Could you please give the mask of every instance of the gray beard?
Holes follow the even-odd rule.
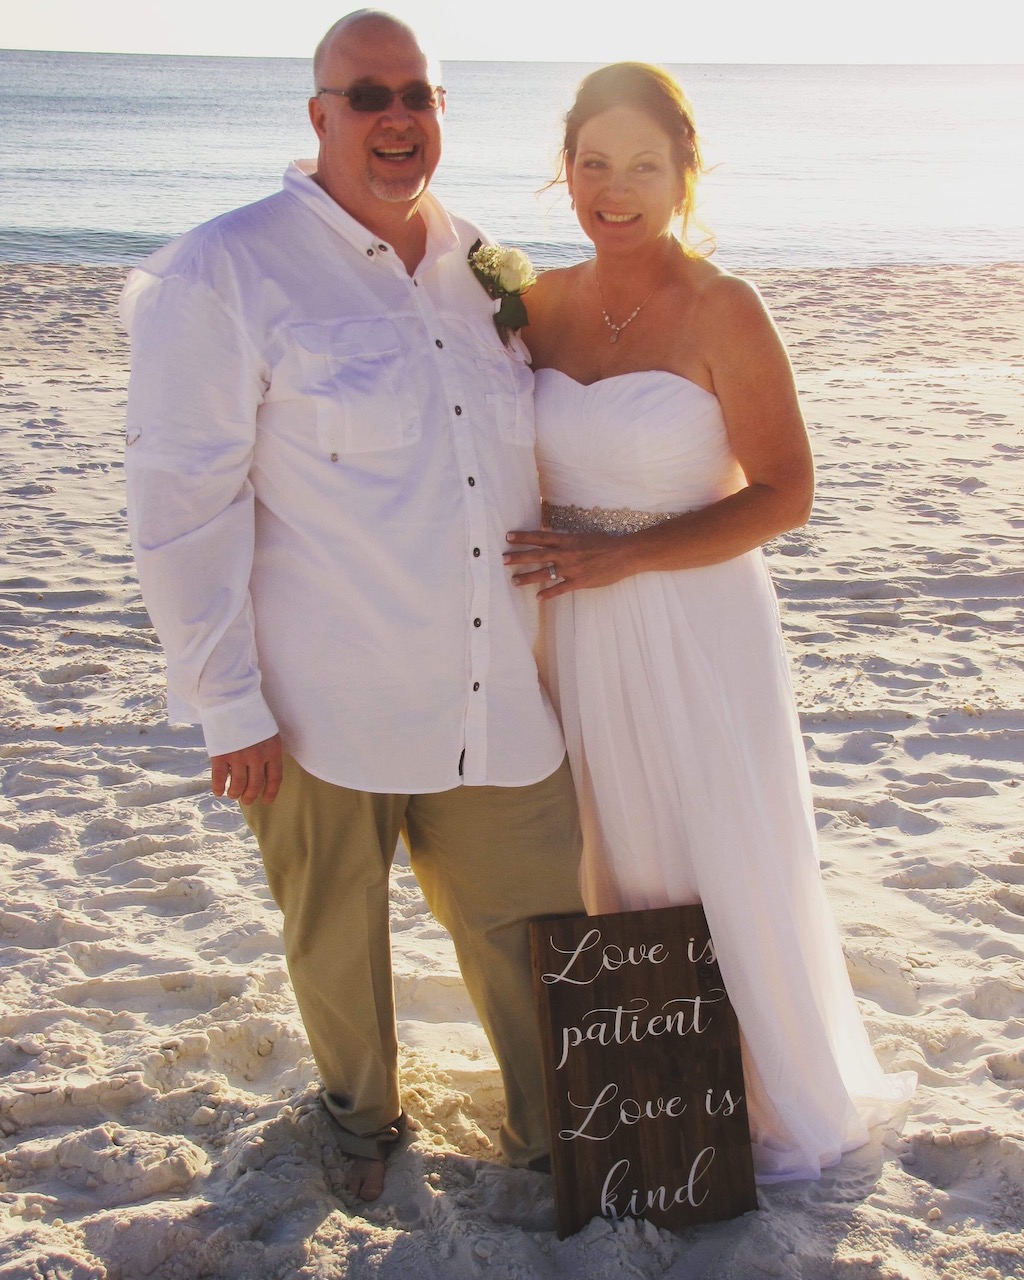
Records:
[[[425,176],[386,178],[374,172],[368,175],[368,184],[374,196],[382,201],[390,203],[406,203],[421,196],[427,186]]]

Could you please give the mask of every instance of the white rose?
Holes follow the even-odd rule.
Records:
[[[530,260],[526,254],[516,248],[508,248],[500,251],[495,264],[498,286],[504,291],[510,293],[519,293],[534,283],[536,278]]]

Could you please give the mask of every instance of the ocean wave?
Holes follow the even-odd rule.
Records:
[[[16,263],[70,263],[92,265],[131,265],[140,261],[167,242],[168,236],[90,228],[0,228],[0,261]]]

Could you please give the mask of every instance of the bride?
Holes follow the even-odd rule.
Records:
[[[596,250],[590,261],[544,274],[529,295],[530,326],[524,332],[536,370],[537,441],[546,529],[509,533],[518,586],[538,584],[546,607],[547,675],[561,714],[584,822],[583,893],[591,913],[702,902],[741,1030],[755,1166],[760,1181],[814,1177],[858,1144],[914,1090],[913,1074],[883,1075],[863,1028],[820,875],[810,790],[775,598],[760,548],[766,541],[807,521],[814,491],[812,461],[788,359],[756,290],[684,245],[701,158],[688,104],[671,76],[643,63],[604,66],[583,80],[566,123],[562,164],[577,217]]]

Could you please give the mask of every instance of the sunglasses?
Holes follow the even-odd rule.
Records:
[[[327,94],[347,98],[352,111],[365,113],[382,113],[389,110],[395,98],[399,98],[406,110],[418,112],[437,109],[442,105],[446,92],[444,88],[423,82],[411,85],[401,90],[393,90],[385,86],[372,84],[354,86],[348,89],[319,88],[316,95]]]

